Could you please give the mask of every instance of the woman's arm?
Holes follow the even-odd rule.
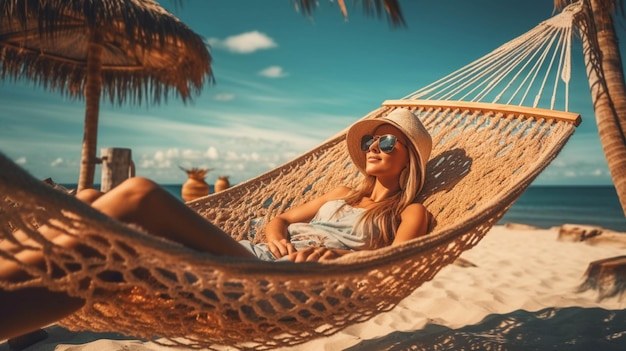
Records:
[[[288,232],[288,226],[293,223],[307,223],[311,221],[322,205],[329,201],[345,197],[352,189],[342,186],[332,190],[329,192],[306,203],[288,210],[272,219],[267,225],[265,229],[266,241],[271,252],[278,258],[295,252],[295,250],[289,241]]]
[[[429,216],[428,212],[422,204],[415,203],[408,206],[401,214],[401,222],[399,226],[394,240],[392,245],[394,245],[426,234],[428,229]],[[296,262],[325,261],[332,260],[353,252],[352,250],[330,249],[322,247],[310,247],[290,254],[290,260]]]
[[[428,229],[429,215],[425,207],[419,203],[413,203],[406,207],[401,214],[401,222],[398,228],[392,245],[395,245],[418,237],[426,234]]]

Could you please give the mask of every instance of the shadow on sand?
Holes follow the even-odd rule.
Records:
[[[535,350],[578,350],[582,351],[595,350],[611,351],[626,350],[626,310],[608,310],[596,308],[569,307],[571,308],[549,308],[535,312],[519,310],[506,314],[495,314],[487,316],[484,320],[477,324],[454,329],[434,324],[430,324],[419,330],[408,332],[395,332],[380,338],[363,341],[345,350],[353,351],[374,350],[400,351],[409,350],[496,350],[500,351]]]
[[[506,314],[497,314],[489,315],[480,323],[456,329],[434,324],[430,324],[419,330],[407,332],[394,332],[380,338],[363,341],[344,350],[351,351],[458,350],[472,350],[523,351],[532,350],[621,351],[626,350],[626,310],[608,310],[596,308],[569,307],[571,308],[549,308],[535,312],[519,310]],[[150,351],[154,349],[151,345],[144,345],[142,341],[112,333],[91,333],[71,332],[59,326],[46,328],[50,336],[45,340],[29,347],[23,351],[54,351],[60,343],[65,345],[65,350],[119,350]],[[8,345],[4,342],[0,347],[0,351],[10,351]],[[126,341],[118,344],[114,341]],[[134,341],[131,346],[128,341]]]

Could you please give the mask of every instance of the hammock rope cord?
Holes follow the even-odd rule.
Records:
[[[571,42],[573,23],[582,10],[583,3],[579,2],[570,5],[559,14],[546,20],[527,32],[501,46],[490,53],[428,85],[402,98],[407,99],[448,100],[501,103],[509,105],[540,107],[568,111],[569,97],[569,83],[571,75]],[[546,97],[543,92],[548,84],[549,75],[553,75],[552,94]],[[558,88],[562,83],[564,98],[561,106],[556,106]],[[527,103],[528,95],[534,92],[535,96],[532,104]],[[549,105],[541,99],[550,99]],[[554,68],[555,61],[559,62],[558,67]],[[538,77],[544,78],[537,82]]]
[[[414,110],[433,136],[433,156],[428,164],[425,188],[419,198],[433,215],[430,234],[402,244],[373,251],[358,252],[327,263],[259,262],[255,260],[211,256],[144,233],[141,229],[110,219],[75,198],[41,183],[0,153],[0,257],[17,262],[31,278],[18,282],[0,280],[0,288],[11,290],[42,286],[87,300],[84,308],[59,323],[74,330],[114,331],[167,344],[210,349],[223,347],[259,350],[295,345],[330,334],[389,310],[461,254],[478,243],[538,175],[555,158],[580,121],[580,115],[568,112],[566,106],[554,111],[554,96],[549,103],[551,109],[538,107],[544,100],[536,98],[532,107],[521,106],[529,93],[542,93],[549,82],[554,82],[553,95],[557,96],[556,83],[566,85],[569,78],[569,39],[554,40],[553,32],[568,36],[575,12],[570,7],[554,18],[540,24],[530,39],[523,35],[466,67],[402,99],[389,100],[363,118],[380,118],[399,106]],[[187,203],[190,207],[238,239],[264,240],[263,226],[272,217],[290,207],[299,205],[341,184],[357,185],[361,177],[350,161],[343,141],[347,129],[288,163],[227,190]],[[46,259],[43,267],[20,262],[19,255],[34,250],[42,250]],[[538,74],[558,60],[559,79],[538,79]],[[59,246],[55,241],[67,236],[79,238],[81,249]],[[60,236],[50,241],[37,230],[43,226],[56,228]],[[546,42],[557,43],[560,53],[547,49]],[[531,48],[544,48],[542,54]],[[520,106],[510,105],[516,98]]]

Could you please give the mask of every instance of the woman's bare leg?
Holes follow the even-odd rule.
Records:
[[[20,336],[51,324],[71,314],[79,309],[83,306],[85,301],[79,298],[71,297],[62,292],[54,292],[42,287],[40,288],[26,288],[13,291],[8,291],[0,289],[0,309],[2,312],[2,318],[0,318],[0,341]]]
[[[177,199],[164,189],[148,179],[137,177],[129,179],[105,194],[95,199],[91,205],[107,215],[124,222],[137,224],[151,234],[163,237],[180,243],[194,249],[211,253],[217,255],[222,255],[251,258],[256,257],[236,241],[229,235],[211,223]]]
[[[152,234],[164,237],[195,249],[219,255],[227,255],[245,257],[254,257],[251,253],[220,229],[209,222],[156,184],[144,178],[131,178],[107,193],[103,193],[90,189],[77,194],[78,198],[104,213],[119,220],[137,224]],[[48,325],[76,311],[84,305],[84,300],[72,297],[60,292],[53,292],[44,288],[28,288],[14,291],[0,290],[0,310],[2,314],[0,321],[0,341],[18,336]],[[0,259],[0,279],[15,281],[19,281],[25,273],[14,267],[14,263]],[[38,257],[29,257],[28,260],[36,260]],[[50,233],[51,238],[57,237],[54,233]]]
[[[106,193],[93,189],[85,189],[76,194],[76,198],[88,204],[91,204],[96,200],[105,194]]]

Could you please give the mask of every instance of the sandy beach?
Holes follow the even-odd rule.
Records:
[[[282,350],[530,350],[626,350],[626,292],[609,298],[601,298],[597,290],[578,291],[590,262],[602,259],[624,255],[626,247],[626,234],[607,231],[592,240],[580,242],[558,240],[559,228],[541,229],[518,225],[498,225],[474,248],[465,252],[457,263],[444,268],[433,280],[423,285],[391,311],[377,316],[366,322],[351,326],[332,336]],[[47,328],[48,338],[25,349],[30,351],[41,350],[72,351],[115,351],[120,350],[145,351],[178,350],[114,334],[101,334],[86,332],[70,332],[56,325]],[[0,351],[10,351],[7,342],[0,344]]]

